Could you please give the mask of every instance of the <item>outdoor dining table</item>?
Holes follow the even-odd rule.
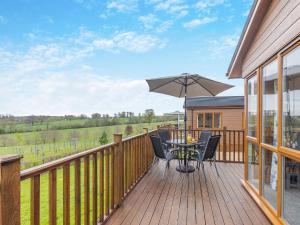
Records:
[[[183,161],[184,159],[184,165],[182,166],[181,164],[176,167],[176,170],[180,172],[187,173],[193,172],[195,171],[195,167],[191,165],[188,164],[188,156],[187,152],[189,148],[192,148],[198,144],[196,141],[194,142],[187,143],[185,140],[186,139],[170,139],[172,140],[167,140],[166,143],[172,145],[176,146],[182,150],[184,154]]]

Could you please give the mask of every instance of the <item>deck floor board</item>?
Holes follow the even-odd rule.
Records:
[[[140,224],[147,225],[151,224],[174,225],[196,224],[205,225],[245,225],[258,224],[267,225],[271,224],[262,212],[241,185],[241,181],[243,174],[243,164],[217,163],[220,177],[217,176],[215,168],[207,163],[205,163],[205,171],[206,181],[203,173],[201,169],[194,172],[188,175],[179,173],[175,170],[176,162],[172,162],[170,167],[163,176],[165,162],[161,162],[153,168],[150,173],[145,175],[141,181],[128,196],[119,208],[106,223],[110,225]]]

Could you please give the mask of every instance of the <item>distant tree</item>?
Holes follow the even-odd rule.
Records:
[[[144,115],[144,117],[147,123],[148,122],[150,124],[155,116],[154,111],[153,109],[146,109]]]
[[[39,133],[41,142],[44,144],[48,141],[48,138],[49,134],[48,130],[44,130],[40,132]]]
[[[128,136],[132,134],[133,133],[133,129],[132,125],[127,125],[125,128],[125,132],[126,136]]]
[[[81,119],[87,119],[89,117],[87,115],[83,114],[82,114],[78,117]]]
[[[55,143],[59,141],[60,137],[59,132],[56,130],[52,130],[48,132],[49,136],[48,137],[50,141],[50,142]]]
[[[100,145],[103,145],[108,143],[108,137],[106,132],[104,130],[101,136],[98,141]]]
[[[19,145],[22,145],[24,140],[23,135],[20,133],[15,133],[15,136],[17,141]]]
[[[101,118],[101,114],[97,113],[94,113],[91,115],[92,119],[100,119]]]

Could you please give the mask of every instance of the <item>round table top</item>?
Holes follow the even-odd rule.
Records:
[[[197,145],[199,143],[196,141],[188,143],[187,142],[186,144],[184,139],[170,139],[172,140],[167,140],[166,143],[175,145],[180,146],[189,147]]]

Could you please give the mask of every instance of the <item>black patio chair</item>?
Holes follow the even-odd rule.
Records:
[[[220,141],[221,135],[214,135],[210,137],[207,143],[204,151],[200,157],[200,160],[198,160],[197,165],[198,169],[199,168],[199,164],[201,165],[204,175],[206,181],[206,178],[204,168],[204,161],[209,161],[211,166],[213,162],[216,171],[218,176],[219,176],[219,174],[216,163],[216,152],[218,145]]]
[[[167,143],[168,142],[166,141],[171,139],[170,135],[169,130],[165,129],[160,129],[157,131],[158,135],[161,139],[162,144],[166,146],[168,150],[171,146],[171,145]]]
[[[209,139],[212,135],[212,131],[207,131],[207,130],[205,131],[201,131],[200,135],[199,136],[198,143],[196,147],[197,150],[200,151],[199,154],[203,153],[203,152],[205,149],[207,143]]]
[[[166,165],[165,169],[166,171],[166,168],[169,168],[171,160],[178,159],[179,153],[180,153],[178,149],[171,149],[169,148],[165,145],[163,145],[160,137],[156,135],[151,135],[150,137],[154,152],[154,157],[152,165],[152,168],[157,161],[161,160],[159,159],[166,160]],[[164,172],[165,175],[165,171]]]

